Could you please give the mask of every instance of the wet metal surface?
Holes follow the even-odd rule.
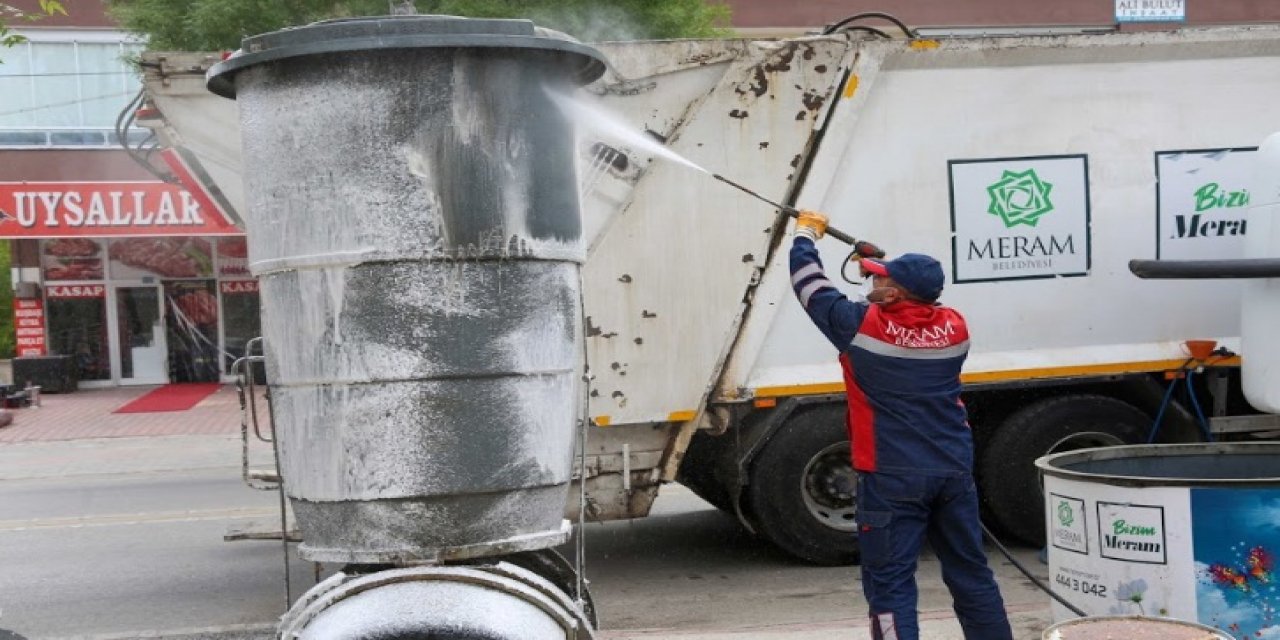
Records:
[[[251,269],[262,280],[263,326],[285,482],[305,538],[302,555],[316,559],[400,562],[435,558],[452,548],[537,539],[544,547],[559,542],[579,395],[576,374],[581,359],[578,269],[583,257],[570,126],[548,101],[545,89],[571,86],[565,55],[534,50],[427,48],[349,51],[284,58],[238,69],[234,76],[244,148]]]

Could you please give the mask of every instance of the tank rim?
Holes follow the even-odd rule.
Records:
[[[1161,477],[1089,472],[1070,469],[1068,465],[1094,461],[1208,455],[1273,455],[1280,459],[1280,443],[1189,443],[1185,444],[1146,444],[1082,449],[1043,456],[1034,462],[1043,476],[1093,483],[1128,486],[1164,486],[1185,487],[1189,486],[1214,487],[1246,486],[1253,487],[1280,486],[1280,475],[1250,478],[1227,478]]]
[[[206,75],[206,88],[219,96],[231,99],[236,97],[235,75],[247,68],[266,63],[311,55],[364,52],[382,50],[462,48],[520,51],[542,51],[561,57],[569,79],[583,85],[594,81],[603,75],[607,67],[606,59],[598,50],[558,32],[540,27],[527,20],[475,19],[452,16],[372,16],[329,20],[244,38],[241,49],[209,69]],[[411,29],[425,25],[443,26],[446,30]]]

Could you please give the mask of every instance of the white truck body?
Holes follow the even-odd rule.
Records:
[[[1250,152],[1277,126],[1266,105],[1280,104],[1280,27],[1256,27],[1092,35],[885,41],[838,35],[778,41],[713,40],[600,44],[612,67],[586,96],[664,139],[672,150],[773,200],[827,212],[833,225],[895,253],[918,252],[937,256],[949,274],[942,301],[964,312],[974,341],[963,379],[972,384],[1013,384],[1175,370],[1187,359],[1183,340],[1211,338],[1239,352],[1241,284],[1231,281],[1139,281],[1126,268],[1131,258],[1242,257]],[[794,301],[789,285],[787,217],[703,174],[582,132],[583,211],[590,248],[584,275],[593,429],[586,475],[596,518],[644,516],[661,482],[672,480],[695,430],[727,431],[736,423],[727,407],[767,407],[779,399],[843,393],[836,354]],[[245,216],[239,177],[239,138],[235,104],[206,92],[202,72],[215,58],[196,54],[148,54],[146,89],[164,119],[156,125],[164,141],[204,167],[201,183]],[[833,279],[849,249],[828,238],[819,245]]]

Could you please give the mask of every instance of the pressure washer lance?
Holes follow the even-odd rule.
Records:
[[[1086,617],[1086,613],[1063,598],[1031,573],[1025,566],[1013,557],[1011,553],[992,533],[986,526],[980,523],[983,533],[1016,568],[1035,585],[1076,615]],[[771,205],[782,211],[792,218],[798,218],[799,212],[796,208],[775,202],[764,197],[754,191],[719,174],[711,174],[717,179],[761,201]],[[828,226],[825,233],[849,245],[855,245],[858,241],[848,234]],[[884,257],[884,251],[878,251],[876,257]]]
[[[712,174],[713,177],[759,200],[775,207],[793,218],[797,218],[800,212],[793,207],[775,202],[759,194],[754,191],[723,176],[718,174]],[[826,229],[825,234],[835,238],[851,246],[856,244],[857,240],[848,234],[829,226]],[[884,257],[883,252],[874,257]]]

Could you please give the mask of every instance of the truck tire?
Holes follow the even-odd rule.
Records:
[[[1042,547],[1045,542],[1044,498],[1035,459],[1048,454],[1087,448],[1138,443],[1144,440],[1152,419],[1135,407],[1118,399],[1099,395],[1074,395],[1040,400],[1015,411],[1004,420],[979,454],[978,477],[985,505],[1001,529],[1020,541]]]
[[[844,406],[830,404],[799,412],[787,419],[758,455],[751,467],[747,501],[758,532],[786,553],[810,563],[832,566],[851,564],[859,560],[856,519],[856,479],[852,468]]]
[[[718,509],[730,514],[734,513],[733,499],[729,488],[721,478],[721,467],[726,464],[735,464],[737,459],[725,457],[732,452],[732,437],[724,435],[714,436],[699,430],[692,438],[678,471],[677,481],[688,488],[695,494]]]

